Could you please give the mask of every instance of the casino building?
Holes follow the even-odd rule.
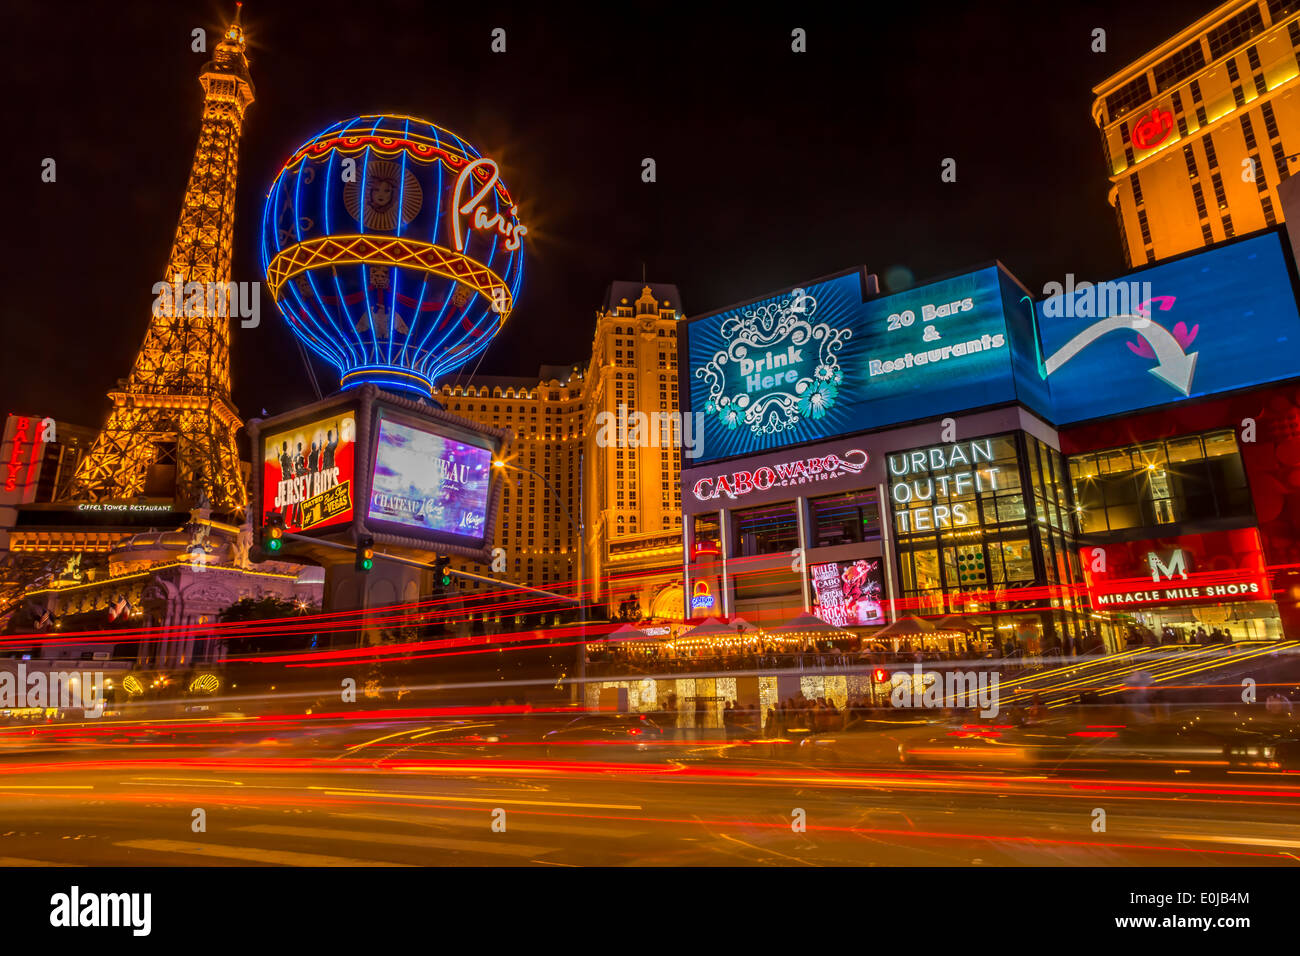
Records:
[[[1270,640],[1300,631],[1300,325],[1292,250],[1280,226],[1156,265],[1095,287],[1067,289],[1040,302],[999,263],[883,296],[862,270],[834,276],[684,322],[681,349],[683,406],[702,418],[703,453],[682,470],[686,588],[712,599],[712,613],[766,625],[806,612],[869,637],[879,626],[909,615],[964,628],[978,647],[1025,652],[1122,647],[1135,640]]]
[[[1093,119],[1099,129],[1110,185],[1108,198],[1115,211],[1127,262],[1133,267],[1203,247],[1285,220],[1280,187],[1290,177],[1300,131],[1300,101],[1295,94],[1300,82],[1300,3],[1295,0],[1229,0],[1094,87]]]

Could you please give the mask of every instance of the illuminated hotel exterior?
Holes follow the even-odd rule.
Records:
[[[481,424],[511,429],[513,436],[500,457],[506,464],[501,500],[493,547],[503,549],[504,568],[494,571],[491,566],[459,560],[456,566],[478,574],[491,575],[545,589],[577,579],[577,532],[567,514],[578,515],[580,488],[579,455],[583,408],[583,376],[578,367],[543,366],[536,379],[476,376],[475,384],[444,384],[439,397],[449,411]],[[462,585],[472,591],[481,591],[487,586],[471,580]]]
[[[494,546],[503,550],[504,569],[462,562],[464,569],[542,588],[561,586],[578,579],[579,514],[586,531],[585,573],[589,601],[617,615],[625,601],[642,616],[681,617],[681,514],[678,483],[681,448],[656,441],[632,448],[618,427],[633,415],[673,414],[678,407],[676,326],[680,316],[675,286],[614,282],[597,312],[591,357],[587,366],[544,366],[536,379],[476,377],[473,384],[444,384],[439,397],[450,411],[483,424],[511,428],[515,436],[503,453],[506,475]],[[486,586],[472,582],[465,586],[474,592]]]
[[[1290,175],[1289,160],[1300,148],[1300,98],[1296,98],[1300,39],[1300,3],[1295,0],[1237,0],[1221,6],[1094,88],[1093,118],[1100,130],[1110,184],[1109,200],[1116,214],[1127,261],[1133,268],[1274,225],[1284,217],[1276,188]]]
[[[679,295],[675,286],[614,282],[598,312],[590,362],[585,380],[583,432],[584,500],[588,575],[594,600],[607,604],[615,615],[624,603],[645,617],[678,618],[682,617],[681,579],[682,533],[678,482],[681,464],[681,448],[665,438],[656,416],[678,413],[677,328],[681,316]],[[641,441],[629,441],[632,426],[620,431],[620,415],[646,414]]]

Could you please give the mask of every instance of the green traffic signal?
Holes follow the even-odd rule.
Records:
[[[272,537],[266,542],[266,546],[269,551],[278,551],[282,548],[283,542],[279,537]]]
[[[369,573],[374,567],[374,560],[375,554],[373,537],[368,535],[361,538],[357,545],[355,555],[354,568],[359,571]]]

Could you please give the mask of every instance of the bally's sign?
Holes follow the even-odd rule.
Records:
[[[817,456],[762,466],[751,471],[741,471],[698,479],[691,491],[698,501],[709,501],[724,497],[733,500],[754,491],[764,492],[774,487],[785,487],[823,481],[846,475],[860,475],[869,460],[867,452],[860,449],[853,449],[845,452],[843,457],[833,453],[825,456]]]

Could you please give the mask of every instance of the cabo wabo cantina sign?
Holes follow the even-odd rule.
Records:
[[[754,491],[764,492],[774,487],[785,487],[827,480],[846,475],[860,474],[868,462],[868,453],[860,449],[851,449],[842,456],[833,453],[825,456],[818,456],[761,466],[750,471],[742,470],[699,479],[692,488],[693,497],[702,502],[723,498],[734,500]]]

